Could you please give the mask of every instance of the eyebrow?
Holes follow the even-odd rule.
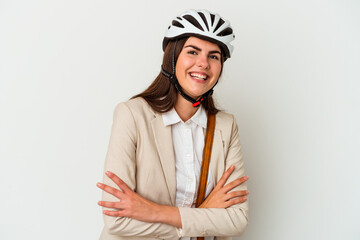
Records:
[[[195,49],[196,50],[200,51],[203,50],[198,47],[193,45],[188,45],[183,48],[185,48],[190,47]],[[212,50],[214,51],[210,51],[209,54],[217,53],[221,55],[221,52],[217,50]]]

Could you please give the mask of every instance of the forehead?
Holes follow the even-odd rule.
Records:
[[[201,50],[212,51],[216,51],[216,50],[221,52],[221,51],[220,47],[216,44],[199,38],[191,36],[191,37],[188,38],[184,45],[184,47],[191,45],[200,48]]]

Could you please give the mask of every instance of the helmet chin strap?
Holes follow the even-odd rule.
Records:
[[[204,99],[209,97],[212,96],[213,92],[213,89],[217,83],[216,81],[215,85],[212,88],[205,93],[197,100],[194,99],[185,93],[182,89],[176,77],[175,72],[175,51],[177,43],[177,39],[175,42],[172,58],[172,73],[168,73],[161,65],[161,72],[165,77],[169,78],[170,81],[175,87],[182,97],[188,101],[192,103],[193,107],[199,107],[202,101],[203,103]]]

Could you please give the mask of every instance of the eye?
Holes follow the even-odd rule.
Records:
[[[209,57],[212,59],[219,60],[219,57],[216,55],[210,55]]]
[[[196,51],[192,50],[190,50],[186,53],[193,55],[197,54]]]

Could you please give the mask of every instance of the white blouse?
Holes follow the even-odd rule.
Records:
[[[176,192],[176,206],[187,207],[195,207],[201,167],[204,144],[205,136],[205,131],[207,123],[207,117],[206,112],[202,106],[200,106],[196,113],[187,121],[183,122],[174,108],[168,112],[162,114],[164,125],[167,126],[171,125],[172,131],[172,136],[176,162],[176,183],[177,187]],[[215,186],[211,174],[208,174],[208,177],[205,197],[212,191]],[[182,237],[181,240],[196,240],[196,237]],[[215,237],[205,237],[205,240],[213,240]],[[182,231],[179,229],[180,236]]]

